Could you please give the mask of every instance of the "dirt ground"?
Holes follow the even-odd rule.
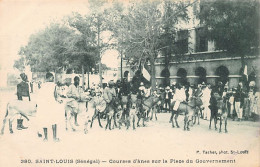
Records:
[[[125,126],[121,129],[106,130],[98,126],[97,120],[95,121],[92,129],[90,129],[88,134],[84,134],[83,130],[84,120],[84,113],[80,113],[78,117],[80,125],[75,132],[65,130],[65,119],[61,117],[58,127],[58,136],[61,142],[53,142],[50,127],[49,130],[49,140],[45,143],[37,135],[37,131],[41,131],[41,128],[29,121],[24,120],[24,125],[29,127],[25,130],[16,131],[16,118],[13,124],[14,133],[10,135],[7,125],[4,135],[0,136],[0,166],[2,167],[44,166],[48,167],[57,166],[71,166],[76,167],[99,166],[141,166],[195,166],[243,166],[259,166],[260,162],[259,157],[260,148],[259,141],[259,122],[245,121],[240,122],[228,120],[228,133],[218,133],[218,131],[208,129],[209,121],[201,120],[200,125],[194,125],[190,131],[183,131],[183,116],[180,116],[178,120],[181,128],[172,128],[169,122],[170,113],[162,113],[158,114],[158,120],[146,122],[147,127],[140,127],[135,130],[130,129],[126,131]],[[6,111],[6,105],[9,100],[16,98],[13,91],[4,91],[2,90],[0,94],[0,126],[2,126],[2,121]],[[103,128],[106,120],[102,120]],[[222,163],[217,163],[220,159]]]

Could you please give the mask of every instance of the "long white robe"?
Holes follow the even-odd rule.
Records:
[[[37,101],[38,109],[36,117],[36,124],[41,127],[46,127],[51,125],[56,124],[62,120],[63,120],[64,116],[64,114],[63,105],[59,104],[55,99],[54,95],[55,87],[55,83],[51,82],[47,82],[43,84],[42,85],[41,89],[39,89],[37,97]]]
[[[173,109],[173,110],[177,111],[178,107],[179,107],[180,103],[186,100],[186,96],[185,91],[182,87],[181,89],[176,89],[175,93],[173,97],[172,101],[176,101],[174,106]]]

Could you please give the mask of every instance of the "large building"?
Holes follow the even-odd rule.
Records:
[[[228,82],[230,88],[237,86],[239,81],[244,73],[248,75],[250,80],[254,75],[260,70],[258,66],[259,60],[259,49],[249,55],[245,55],[245,59],[246,69],[242,69],[241,57],[238,55],[231,55],[224,51],[218,50],[215,49],[215,42],[207,40],[207,36],[203,35],[203,29],[196,18],[194,14],[194,10],[198,8],[199,3],[195,3],[194,5],[188,8],[190,21],[187,23],[180,23],[178,28],[180,29],[178,33],[182,44],[182,49],[186,52],[177,62],[174,58],[174,54],[170,58],[169,66],[170,76],[170,82],[179,82],[181,78],[185,78],[191,84],[196,84],[204,80],[208,83],[215,84],[219,80],[226,82]],[[155,62],[156,68],[156,80],[158,84],[163,83],[164,78],[162,72],[165,67],[165,58],[159,55]],[[133,77],[134,73],[131,69],[130,65],[123,61],[122,72],[129,71],[130,73],[130,78]],[[260,76],[256,75],[258,81],[259,77]]]

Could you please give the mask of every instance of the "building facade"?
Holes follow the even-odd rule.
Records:
[[[216,45],[214,41],[209,41],[203,32],[204,28],[199,24],[199,20],[196,18],[194,10],[199,10],[199,2],[188,8],[188,12],[190,20],[187,22],[182,22],[176,27],[179,29],[178,33],[178,41],[181,42],[181,48],[185,54],[182,55],[177,61],[173,54],[169,59],[169,67],[168,67],[170,74],[170,83],[175,82],[179,82],[183,77],[191,84],[197,84],[203,81],[210,83],[214,85],[217,81],[221,81],[228,82],[230,88],[236,87],[241,79],[243,74],[247,74],[249,78],[247,79],[252,79],[254,75],[257,85],[259,82],[259,77],[257,71],[260,70],[258,66],[259,62],[259,48],[253,52],[247,55],[244,55],[245,59],[244,60],[247,69],[242,69],[241,56],[239,55],[231,55],[224,51],[214,49]],[[164,79],[162,72],[165,67],[165,58],[159,54],[155,64],[156,76],[156,80],[158,84],[162,84]],[[131,68],[125,59],[122,66],[122,72],[129,71],[130,79],[133,77],[134,73]]]

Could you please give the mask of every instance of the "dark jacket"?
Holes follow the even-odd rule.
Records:
[[[122,96],[126,96],[130,94],[130,83],[128,82],[124,82],[123,81],[122,86],[119,93],[121,97]]]
[[[27,82],[21,81],[23,82],[20,82],[17,86],[17,94],[18,100],[23,100],[22,97],[27,97],[29,98],[29,102],[30,100],[29,85]]]
[[[244,104],[244,94],[241,89],[238,89],[234,95],[234,101],[237,102],[241,102],[240,105],[241,108]]]
[[[211,111],[217,111],[218,110],[217,103],[217,99],[213,96],[215,95],[211,95],[209,108],[210,108]]]
[[[168,99],[172,99],[173,97],[172,93],[171,92],[164,92],[163,98],[166,100],[166,94],[168,93]]]

